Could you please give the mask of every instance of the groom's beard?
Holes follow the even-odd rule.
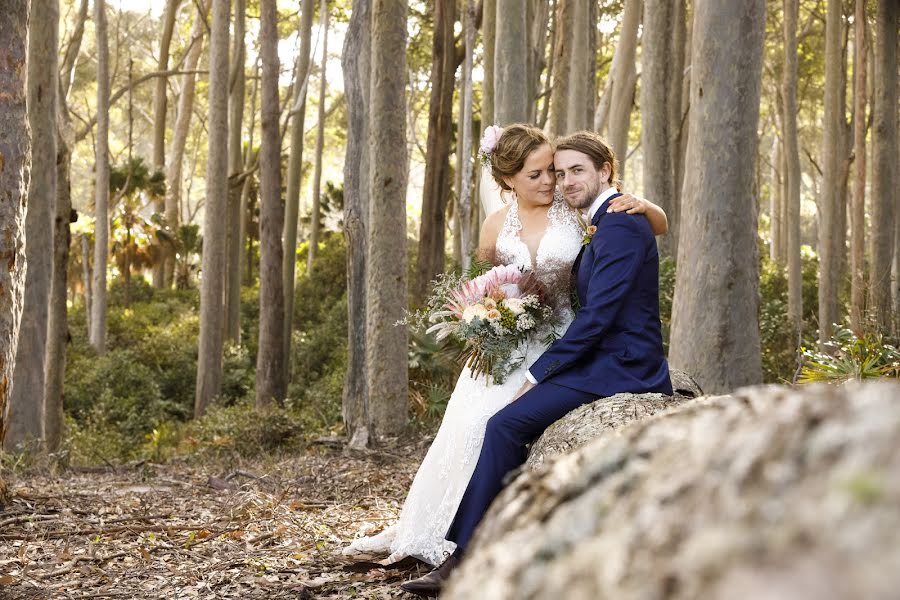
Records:
[[[589,184],[580,183],[572,186],[563,186],[562,192],[566,200],[571,207],[577,210],[584,210],[590,207],[593,202],[599,195],[601,186],[598,178],[596,182]]]

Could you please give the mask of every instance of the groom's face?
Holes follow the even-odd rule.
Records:
[[[579,210],[588,208],[602,191],[608,187],[609,171],[607,164],[598,170],[594,165],[589,156],[576,150],[564,149],[556,152],[554,156],[554,163],[556,170],[557,184],[569,205]]]

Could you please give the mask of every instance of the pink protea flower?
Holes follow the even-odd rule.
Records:
[[[508,298],[522,298],[527,295],[538,293],[536,278],[531,271],[523,272],[517,265],[501,265],[493,268],[489,271],[463,284],[460,289],[451,292],[450,301],[445,305],[445,309],[456,318],[461,318],[466,307],[482,302],[486,296],[498,301]]]

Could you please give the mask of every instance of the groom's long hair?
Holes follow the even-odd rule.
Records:
[[[621,182],[617,178],[619,167],[619,162],[610,146],[604,142],[600,136],[590,131],[580,131],[556,140],[555,150],[572,150],[583,153],[589,157],[597,170],[601,169],[606,162],[610,164],[610,172],[609,183],[621,192]]]

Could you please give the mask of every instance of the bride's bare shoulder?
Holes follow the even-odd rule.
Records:
[[[482,233],[493,233],[493,237],[496,238],[500,231],[510,209],[509,205],[506,205],[486,216],[481,228]]]

